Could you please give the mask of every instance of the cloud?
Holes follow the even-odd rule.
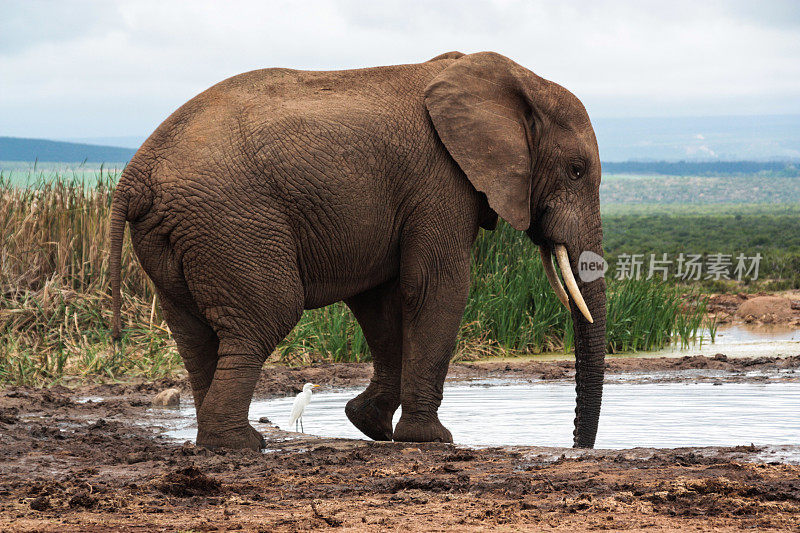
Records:
[[[117,18],[117,9],[113,2],[98,2],[90,0],[73,0],[69,2],[33,0],[5,0],[0,21],[0,56],[7,56],[20,53],[46,43],[62,43],[76,39],[81,35],[102,32]]]
[[[211,84],[242,71],[271,66],[311,69],[337,69],[422,61],[447,50],[496,50],[572,90],[584,101],[592,116],[634,116],[800,112],[800,12],[792,1],[759,2],[756,8],[748,1],[717,2],[589,1],[563,3],[516,0],[474,1],[470,0],[365,2],[353,0],[257,1],[253,0],[173,2],[162,0],[85,0],[73,2],[5,2],[0,27],[0,70],[4,77],[0,111],[0,134],[58,137],[143,134],[152,130],[169,112]]]

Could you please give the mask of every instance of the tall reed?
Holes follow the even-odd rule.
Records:
[[[109,376],[139,375],[149,378],[169,374],[181,364],[159,308],[152,284],[138,265],[128,238],[123,249],[122,274],[124,335],[119,346],[110,341],[109,246],[108,220],[114,184],[119,174],[101,169],[91,182],[66,174],[33,175],[27,186],[15,186],[0,173],[0,324],[0,382],[45,383],[57,381],[65,375]],[[503,223],[495,232],[482,231],[474,247],[471,293],[459,337],[456,358],[572,349],[571,318],[552,293],[533,245],[525,236]],[[608,350],[612,352],[660,348],[676,335],[688,343],[696,335],[706,310],[703,298],[693,297],[694,305],[685,305],[677,288],[661,283],[628,281],[609,284],[608,321]],[[305,313],[297,327],[277,349],[271,360],[301,365],[314,361],[368,361],[369,351],[361,330],[346,306],[339,304]]]

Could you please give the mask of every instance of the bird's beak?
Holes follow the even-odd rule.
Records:
[[[321,386],[322,385],[316,384],[315,384],[311,387],[313,388],[317,388]]]

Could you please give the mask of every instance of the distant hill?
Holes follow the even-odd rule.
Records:
[[[597,135],[602,161],[770,161],[800,159],[800,115],[707,116],[634,118],[613,118],[591,117]],[[90,144],[137,148],[144,142],[146,134],[135,136],[63,138],[64,141]]]
[[[783,161],[796,167],[800,157],[800,115],[714,116],[708,117],[598,118],[592,120],[597,135],[601,160],[608,163],[603,168],[609,172],[622,172],[661,173],[678,175],[730,172],[738,173],[767,171],[780,172],[775,161]],[[9,137],[0,137],[0,161],[32,161],[38,158],[39,162],[124,162],[129,160],[146,136],[90,137],[67,139],[63,142]],[[746,161],[770,163],[767,167],[749,170],[724,166]],[[684,163],[722,163],[723,167],[688,169]],[[628,166],[623,170],[614,170],[615,162],[643,163],[643,167]],[[652,171],[652,166],[665,161],[675,164],[670,168],[664,166]]]
[[[800,115],[752,115],[744,116],[626,118],[592,118],[599,144],[601,159],[605,161],[739,161],[743,160],[756,161],[800,160]],[[138,148],[146,138],[145,134],[137,136],[67,138],[61,140],[83,143]]]
[[[57,162],[128,162],[135,153],[134,149],[118,147],[24,138],[11,137],[0,137],[0,161],[26,161]]]
[[[129,136],[117,136],[95,137],[87,137],[59,138],[54,140],[76,143],[98,145],[120,147],[138,149],[146,139],[148,135],[133,135]]]

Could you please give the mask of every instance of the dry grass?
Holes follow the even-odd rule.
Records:
[[[122,263],[123,335],[119,345],[110,339],[111,310],[108,225],[113,187],[118,175],[101,170],[92,186],[53,174],[24,188],[14,187],[0,175],[0,267],[0,383],[56,383],[68,374],[112,379],[134,375],[149,378],[170,374],[180,367],[180,359],[161,315],[153,287],[136,260],[129,239],[124,243]],[[471,358],[570,349],[573,341],[570,318],[551,292],[530,241],[504,224],[495,233],[483,233],[475,246],[471,295],[454,358]],[[676,288],[648,283],[612,283],[609,292],[609,351],[651,349],[665,344],[673,334],[689,340],[698,331],[705,304],[687,308]],[[359,325],[342,303],[305,313],[300,323],[271,356],[273,361],[299,365],[317,361],[340,362],[369,360],[369,352]]]
[[[108,248],[109,239],[108,220],[115,176],[102,172],[95,186],[55,179],[39,182],[29,188],[15,188],[0,181],[0,232],[3,244],[0,253],[0,381],[23,383],[54,382],[66,374],[118,376],[124,374],[140,374],[148,378],[171,373],[180,362],[159,311],[152,286],[135,260],[129,241],[123,250],[123,320],[128,326],[120,346],[114,346],[107,332],[111,317]]]

